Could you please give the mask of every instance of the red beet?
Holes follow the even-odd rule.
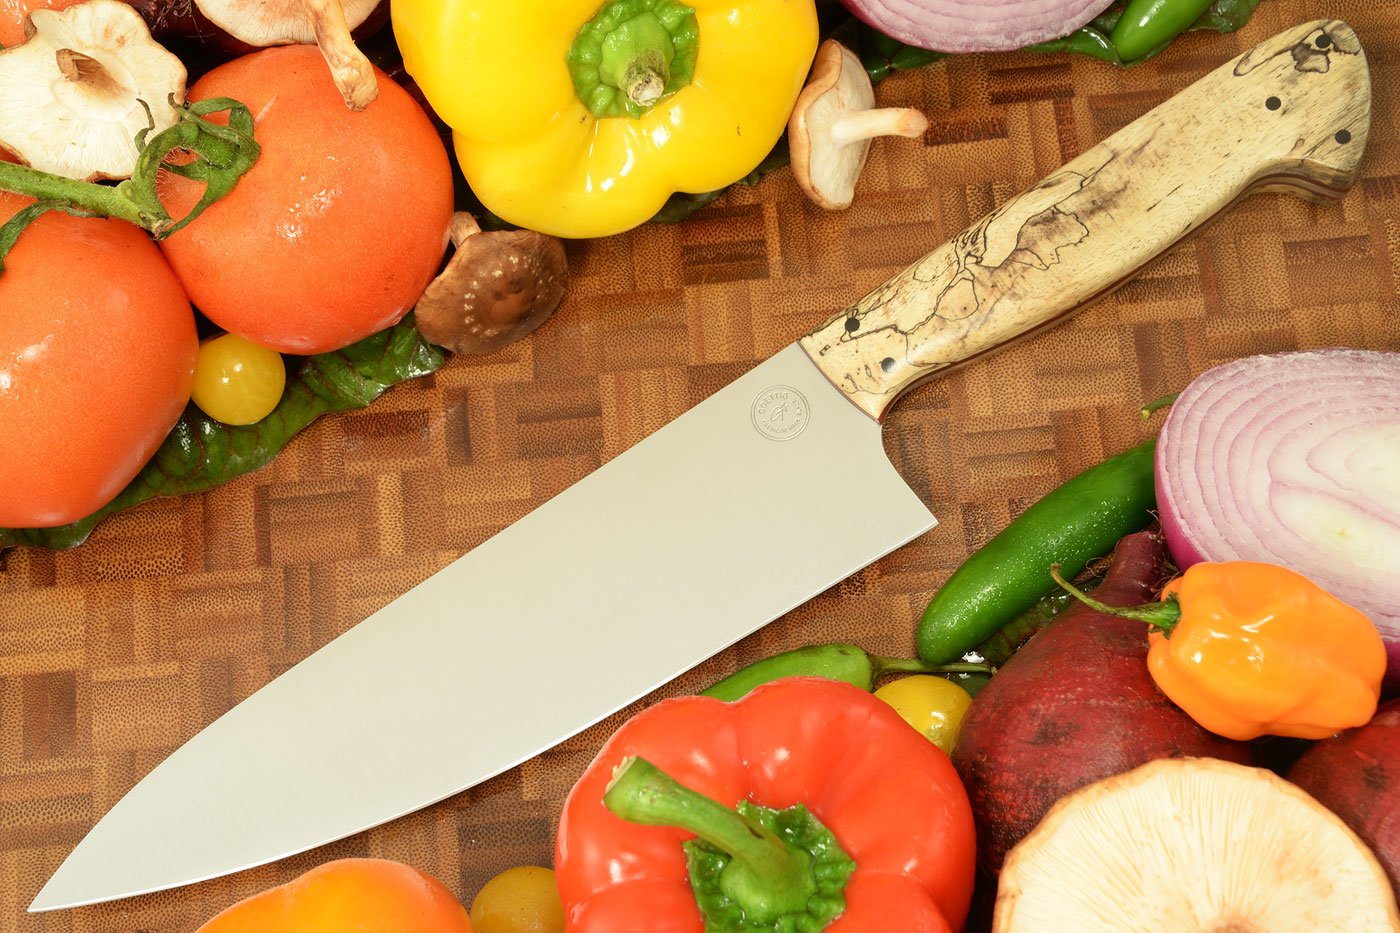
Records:
[[[1284,775],[1310,794],[1339,817],[1370,847],[1380,861],[1396,890],[1400,893],[1400,698],[1381,706],[1370,723],[1313,744]]]
[[[1159,758],[1205,756],[1243,763],[1250,762],[1250,746],[1214,735],[1197,725],[1156,687],[1147,669],[1147,624],[1100,613],[1077,603],[1035,636],[1007,662],[978,695],[964,721],[953,759],[969,793],[976,821],[979,865],[989,874],[997,874],[1008,851],[1036,825],[1054,802],[1077,788]],[[1151,602],[1167,573],[1165,546],[1159,534],[1143,531],[1120,540],[1107,576],[1093,596],[1111,607]]]

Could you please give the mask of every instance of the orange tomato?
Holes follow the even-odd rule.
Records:
[[[448,889],[432,877],[408,865],[381,859],[342,859],[323,864],[288,883],[257,894],[221,912],[199,929],[198,933],[378,933],[471,933],[472,927],[466,911]]]
[[[111,500],[147,462],[181,414],[191,392],[197,349],[195,322],[190,303],[155,245],[144,232],[125,222],[47,212],[22,232],[0,275],[0,440],[0,527],[43,527],[65,524],[88,515]],[[0,222],[33,200],[0,191]]]
[[[379,97],[360,114],[349,111],[331,81],[325,61],[314,46],[285,46],[258,51],[215,68],[193,86],[190,99],[229,96],[246,104],[254,116],[261,157],[233,191],[160,245],[196,306],[223,329],[283,353],[306,354],[336,350],[395,323],[410,310],[441,264],[453,209],[451,170],[446,151],[429,118],[408,93],[377,69]],[[166,176],[162,196],[173,217],[183,216],[199,198],[203,186],[176,176]]]
[[[77,3],[82,0],[0,0],[0,46],[8,47],[22,43],[25,39],[23,28],[23,22],[30,11],[44,8],[62,10]]]

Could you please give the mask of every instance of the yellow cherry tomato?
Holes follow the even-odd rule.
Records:
[[[973,699],[966,690],[949,679],[933,675],[913,675],[889,682],[875,691],[875,696],[889,704],[906,721],[946,753],[951,754],[967,710]]]
[[[229,425],[245,425],[261,420],[273,410],[281,399],[285,386],[286,373],[282,357],[277,351],[257,345],[233,334],[224,334],[201,342],[196,368],[192,398],[196,405],[211,418]]]
[[[533,866],[522,866],[509,869],[497,875],[484,885],[471,904],[470,917],[474,933],[563,933],[565,927],[564,914],[552,869]]]

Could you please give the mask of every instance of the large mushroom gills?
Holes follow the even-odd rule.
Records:
[[[927,117],[912,108],[874,108],[874,91],[869,77],[857,56],[838,42],[829,38],[819,47],[808,83],[799,96],[789,122],[789,142],[793,171],[800,186],[816,204],[827,209],[843,209],[852,203],[855,187],[874,138],[883,136],[920,137],[928,127]]]
[[[1267,771],[1207,758],[1158,760],[1087,786],[1061,799],[1008,857],[1000,876],[992,933],[1120,933],[1128,930],[1179,933],[1394,933],[1400,929],[1395,895],[1376,857],[1340,819],[1299,788]]]
[[[415,308],[415,321],[420,332],[431,342],[457,353],[484,355],[530,334],[552,314],[563,298],[567,277],[567,262],[563,246],[558,239],[530,230],[483,232],[470,214],[461,211],[454,216],[449,234],[456,250],[443,272],[426,287]]]
[[[82,181],[129,178],[136,168],[138,153],[136,138],[144,128],[157,133],[180,120],[176,107],[185,95],[186,71],[179,59],[154,40],[141,16],[120,0],[89,0],[60,12],[47,9],[33,10],[26,24],[27,41],[0,52],[0,145],[33,169]]]

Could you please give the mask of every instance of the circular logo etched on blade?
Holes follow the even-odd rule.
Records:
[[[789,440],[800,434],[808,424],[809,410],[806,398],[797,389],[783,385],[775,385],[765,389],[755,399],[751,408],[752,423],[762,435],[774,440]]]

